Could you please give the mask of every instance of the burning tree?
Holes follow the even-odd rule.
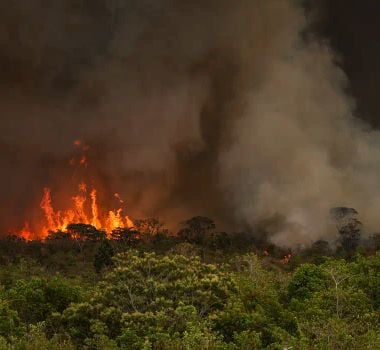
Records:
[[[117,228],[112,231],[111,234],[110,238],[115,241],[122,243],[123,243],[129,246],[134,245],[141,239],[139,231],[132,227],[133,228]]]
[[[28,241],[36,239],[40,240],[49,239],[53,239],[54,233],[57,233],[57,238],[62,239],[66,231],[72,238],[77,239],[96,240],[99,235],[102,236],[101,232],[106,232],[109,236],[113,230],[119,228],[127,228],[135,226],[129,216],[124,214],[125,204],[119,193],[113,193],[113,209],[106,208],[98,196],[98,192],[94,185],[91,174],[80,175],[77,190],[69,196],[59,195],[59,202],[64,205],[64,209],[56,209],[53,204],[52,191],[50,187],[45,187],[43,191],[43,195],[39,205],[42,212],[43,216],[34,216],[32,222],[26,221],[22,229],[17,231],[17,235],[22,237]],[[70,160],[70,165],[76,167],[74,174],[78,171],[77,167],[87,169],[89,162],[89,156],[86,152],[91,148],[81,140],[75,140],[74,145],[76,149],[76,156]]]
[[[100,241],[105,239],[106,237],[106,232],[101,230],[96,229],[94,226],[86,224],[79,223],[77,224],[69,224],[67,227],[67,231],[69,234],[71,238],[79,240],[88,241]]]
[[[168,231],[165,227],[164,223],[163,223],[159,220],[155,218],[146,218],[148,219],[143,219],[135,220],[134,223],[134,227],[136,231],[140,233],[141,237],[149,240],[155,237],[156,238],[159,236],[166,236],[168,235]]]

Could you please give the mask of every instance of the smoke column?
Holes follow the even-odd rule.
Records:
[[[69,172],[64,167],[72,151],[72,141],[79,137],[92,146],[91,173],[103,189],[122,192],[134,217],[157,216],[172,224],[193,215],[209,215],[228,228],[254,227],[263,220],[281,216],[280,222],[269,230],[272,241],[285,245],[307,244],[323,237],[332,238],[327,216],[331,207],[348,206],[357,209],[369,232],[379,227],[380,192],[378,188],[380,151],[378,134],[356,119],[354,102],[346,95],[347,79],[338,66],[336,56],[323,40],[313,35],[300,1],[284,0],[204,0],[200,1],[134,0],[50,1],[48,5],[41,0],[21,4],[16,1],[6,0],[0,4],[0,63],[2,67],[0,107],[1,120],[0,153],[2,158],[0,226],[5,229],[32,214],[33,203],[38,203],[41,190],[46,184],[66,185]]]

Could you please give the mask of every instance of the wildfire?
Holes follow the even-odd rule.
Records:
[[[26,222],[23,228],[16,233],[27,240],[38,239],[45,239],[50,233],[66,231],[68,225],[73,224],[84,224],[94,226],[96,229],[105,231],[109,236],[113,230],[120,228],[130,228],[134,226],[133,222],[128,216],[123,213],[124,202],[119,193],[115,193],[113,196],[117,202],[116,209],[112,210],[107,209],[99,203],[97,190],[88,186],[87,182],[80,182],[76,194],[72,196],[67,209],[63,210],[55,210],[52,201],[51,189],[47,187],[43,189],[43,194],[40,204],[43,216],[42,222],[39,218],[37,222]],[[73,140],[76,155],[70,159],[69,164],[72,166],[87,169],[89,157],[90,146],[86,144],[82,139]],[[92,177],[87,175],[88,179]]]
[[[30,229],[29,224],[30,223],[26,222],[23,228],[20,230],[19,235],[25,239],[27,240],[31,240],[33,235],[33,234]]]
[[[81,156],[83,157],[79,160],[79,164],[82,165],[87,165],[87,160],[86,156]]]
[[[285,255],[282,259],[281,262],[284,264],[288,264],[290,261],[292,257],[292,254],[287,254],[289,255]]]
[[[56,211],[53,207],[51,193],[49,188],[44,189],[40,206],[44,214],[44,221],[42,229],[38,232],[34,232],[27,222],[19,232],[19,235],[27,240],[31,240],[33,238],[44,239],[52,232],[65,231],[68,225],[72,223],[79,223],[91,225],[100,230],[105,230],[109,235],[114,229],[121,228],[129,228],[133,227],[133,222],[128,215],[123,215],[123,208],[119,208],[114,210],[110,210],[104,215],[100,214],[105,211],[100,210],[97,200],[97,193],[96,189],[92,189],[88,199],[87,192],[87,183],[79,183],[79,193],[72,197],[72,207],[63,211],[60,210]]]

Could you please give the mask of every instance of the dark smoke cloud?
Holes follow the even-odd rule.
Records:
[[[224,0],[190,1],[149,0],[35,1],[28,3],[6,0],[0,4],[0,63],[4,73],[0,79],[1,96],[0,100],[1,126],[0,150],[3,161],[1,226],[17,223],[23,211],[38,202],[41,189],[47,184],[69,184],[70,170],[66,165],[72,154],[72,141],[79,137],[91,144],[89,173],[105,192],[120,191],[126,199],[132,216],[159,216],[171,224],[193,215],[209,215],[225,225],[254,227],[258,221],[280,213],[286,217],[284,224],[272,232],[274,241],[286,244],[307,243],[329,232],[325,218],[330,207],[348,204],[355,207],[372,230],[377,225],[378,193],[373,188],[377,181],[379,152],[375,133],[367,131],[353,117],[353,103],[345,94],[347,79],[335,63],[335,56],[327,45],[311,35],[304,11],[299,2],[288,0]]]

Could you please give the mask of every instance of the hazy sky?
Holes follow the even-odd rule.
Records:
[[[327,233],[321,222],[330,207],[340,205],[354,206],[373,229],[378,226],[377,211],[380,207],[380,192],[377,188],[380,149],[378,133],[359,122],[359,118],[379,126],[380,58],[378,20],[380,5],[378,1],[333,0],[194,0],[190,1],[150,0],[36,0],[22,3],[15,0],[3,0],[0,4],[0,108],[1,205],[0,227],[4,229],[38,217],[40,199],[44,185],[52,187],[55,204],[65,202],[81,176],[99,188],[99,196],[110,202],[109,193],[119,192],[128,204],[132,216],[158,216],[172,224],[193,215],[209,215],[228,227],[239,229],[255,226],[257,220],[280,214],[285,218],[272,232],[277,241],[308,242]],[[77,151],[72,142],[78,138],[91,145],[88,168],[73,171],[68,164]]]

